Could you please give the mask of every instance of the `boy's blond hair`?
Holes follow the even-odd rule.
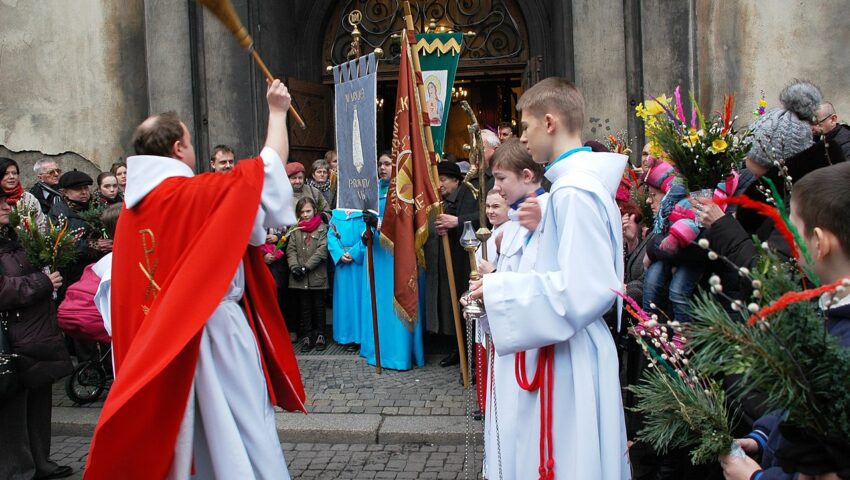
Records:
[[[564,124],[568,132],[580,132],[584,123],[584,100],[582,94],[571,81],[558,77],[549,77],[539,82],[522,94],[517,104],[517,110],[540,116],[550,113],[558,116]]]
[[[510,138],[499,147],[495,152],[491,160],[491,170],[497,169],[510,171],[518,176],[522,175],[523,170],[528,169],[533,175],[533,182],[537,183],[541,182],[544,174],[544,165],[534,162],[526,147],[517,138]]]

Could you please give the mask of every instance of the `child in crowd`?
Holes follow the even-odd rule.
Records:
[[[289,274],[285,258],[287,239],[278,249],[282,234],[281,230],[272,228],[267,230],[266,237],[266,241],[260,248],[263,254],[264,260],[274,280],[277,294],[277,303],[282,315],[284,312],[284,302]],[[289,332],[291,339],[295,334],[295,328]]]
[[[663,193],[654,222],[652,231],[655,236],[647,248],[647,258],[650,262],[646,268],[643,295],[643,309],[658,313],[660,307],[669,301],[674,320],[685,323],[690,321],[690,301],[705,268],[706,258],[703,250],[692,244],[701,233],[701,226],[695,221],[694,206],[689,199],[686,187],[673,166],[651,155],[647,160],[647,169],[644,181],[651,193],[650,198],[657,200],[659,191]],[[719,183],[713,193],[713,198],[725,198],[728,192],[736,192],[739,174],[733,172],[726,180]],[[667,299],[663,293],[667,289]]]
[[[544,210],[549,196],[541,187],[544,171],[542,165],[535,162],[518,139],[509,139],[497,149],[492,158],[491,167],[495,183],[492,191],[504,196],[504,200],[492,198],[492,193],[487,198],[488,203],[500,200],[506,204],[508,221],[496,227],[488,245],[488,255],[490,262],[482,261],[481,270],[486,273],[494,271],[503,272],[528,271],[534,263],[538,237],[533,237],[537,224],[520,224],[519,207],[530,197],[536,197],[537,204]],[[515,376],[515,357],[512,353],[501,356],[488,354],[490,362],[480,362],[489,366],[489,375],[479,376],[478,384],[487,387],[487,401],[485,409],[485,471],[492,477],[496,477],[501,466],[501,472],[515,472],[516,440],[518,426],[514,415],[521,392]],[[513,478],[511,473],[505,478]]]
[[[302,352],[309,352],[315,347],[317,351],[322,351],[326,348],[325,329],[325,298],[328,287],[327,273],[325,264],[328,253],[327,244],[327,229],[317,212],[317,204],[311,197],[303,197],[296,203],[296,213],[299,219],[298,225],[300,229],[293,232],[287,246],[287,259],[290,270],[289,288],[300,290]]]
[[[603,316],[618,301],[614,292],[622,290],[623,269],[621,216],[614,197],[627,162],[625,155],[592,152],[582,145],[580,136],[584,121],[584,99],[576,87],[567,80],[553,77],[540,81],[524,93],[517,105],[524,129],[521,139],[536,163],[547,164],[546,177],[553,183],[545,210],[534,208],[538,199],[530,198],[519,209],[520,222],[543,220],[533,235],[538,237],[539,249],[530,271],[490,273],[471,285],[471,297],[483,299],[497,355],[516,354],[516,376],[521,388],[513,418],[516,428],[513,471],[501,470],[503,479],[545,478],[618,480],[630,478],[616,348]],[[499,407],[498,416],[512,414]]]
[[[499,250],[501,239],[500,235],[502,226],[508,221],[509,206],[506,200],[500,192],[494,188],[488,192],[485,202],[485,214],[489,222],[492,226],[491,236],[487,243],[488,259],[491,263],[495,264],[498,262]]]
[[[825,286],[850,276],[850,224],[847,220],[847,213],[850,209],[850,193],[847,188],[850,183],[850,163],[822,168],[808,174],[794,186],[791,204],[790,221],[802,235],[812,258],[811,268]],[[782,471],[777,459],[790,444],[781,436],[779,426],[783,417],[783,411],[775,411],[756,421],[753,433],[737,441],[746,452],[761,459],[760,464],[749,458],[726,456],[720,458],[726,480],[758,480],[815,478]],[[815,471],[802,471],[801,474],[818,474],[817,478],[846,478],[850,472],[850,462],[846,456],[847,438],[843,448],[825,441],[819,445],[811,445],[804,449],[798,444],[793,447],[797,452],[808,451],[806,461]],[[819,301],[824,312],[826,332],[838,338],[839,344],[850,348],[850,289],[845,289],[832,295],[826,294]],[[812,440],[818,435],[812,431]]]

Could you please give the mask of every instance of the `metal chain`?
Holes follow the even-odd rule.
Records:
[[[465,480],[469,480],[469,473],[475,458],[474,451],[471,450],[472,442],[472,425],[471,421],[472,417],[472,400],[475,390],[470,383],[469,388],[467,390],[465,406],[466,422],[465,452],[464,457],[464,476]],[[467,346],[467,360],[468,378],[472,379],[472,364],[473,356],[472,351],[474,347],[474,322],[466,320]]]
[[[494,364],[495,354],[491,335],[486,335],[488,351],[488,369],[490,373],[489,377],[491,398],[493,413],[493,419],[495,423],[496,441],[496,450],[499,473],[499,480],[503,479],[503,472],[500,440],[499,421],[497,403],[495,381],[495,373]]]

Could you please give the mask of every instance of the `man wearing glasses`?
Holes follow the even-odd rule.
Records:
[[[819,105],[816,122],[812,126],[815,141],[822,141],[829,145],[828,149],[830,156],[836,155],[840,151],[843,156],[842,158],[831,158],[831,163],[834,163],[850,159],[850,128],[845,124],[839,123],[836,111],[833,105],[827,101]]]
[[[52,159],[44,158],[35,163],[34,167],[34,171],[38,179],[37,183],[32,187],[30,191],[38,200],[41,206],[43,213],[48,214],[54,204],[60,202],[62,197],[58,190],[59,179],[62,173],[56,162]]]

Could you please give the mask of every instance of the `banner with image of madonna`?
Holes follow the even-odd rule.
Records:
[[[333,74],[335,86],[335,127],[338,158],[337,195],[337,208],[352,210],[369,210],[377,213],[379,208],[378,197],[377,153],[376,140],[376,115],[377,59],[373,53],[334,67]]]
[[[463,33],[425,33],[416,35],[416,49],[419,55],[422,77],[426,92],[426,104],[424,108],[430,123],[434,144],[434,151],[442,156],[444,140],[452,97],[452,89],[463,43]]]

